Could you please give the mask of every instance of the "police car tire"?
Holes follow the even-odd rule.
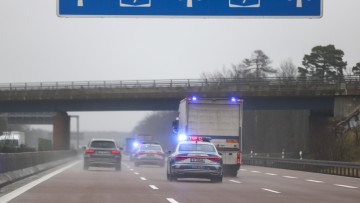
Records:
[[[222,176],[218,177],[213,177],[211,178],[211,182],[218,183],[222,182],[222,178],[223,180]]]
[[[176,177],[174,175],[168,174],[167,175],[167,180],[171,182],[174,181],[176,181]]]

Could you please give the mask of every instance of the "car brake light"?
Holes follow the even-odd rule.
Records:
[[[175,156],[175,160],[179,160],[178,161],[187,159],[189,157],[185,156]]]
[[[223,159],[220,157],[211,157],[207,159],[210,159],[208,160],[215,161],[220,161]]]
[[[237,163],[240,164],[241,162],[241,156],[240,152],[237,152]]]
[[[111,153],[114,154],[120,154],[120,151],[118,150],[112,150]]]
[[[88,149],[87,148],[86,153],[94,153],[96,151],[92,149]]]

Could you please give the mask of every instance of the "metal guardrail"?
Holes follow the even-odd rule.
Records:
[[[14,153],[0,153],[0,173],[4,173],[6,172],[18,170],[46,163],[63,159],[71,157],[76,156],[76,151],[72,150],[65,150],[63,151],[48,151],[36,152]]]
[[[270,77],[257,79],[247,78],[240,78],[236,79],[228,78],[224,78],[213,80],[209,79],[177,79],[155,80],[129,80],[107,81],[91,81],[57,82],[41,82],[19,83],[0,83],[0,91],[34,90],[56,90],[79,89],[113,88],[135,88],[178,87],[196,87],[215,86],[238,85],[282,86],[286,87],[289,86],[303,86],[326,85],[330,87],[336,86],[336,87],[340,88],[342,84],[360,86],[360,78],[357,76],[347,76],[339,80],[333,80],[329,81],[321,80],[316,80],[305,78]]]
[[[242,160],[244,164],[259,166],[296,170],[311,172],[327,174],[344,176],[360,178],[360,164],[356,163],[345,162],[327,161],[314,160],[310,160],[302,159],[304,160],[294,159],[287,159],[264,157],[252,157],[249,155],[243,155]]]

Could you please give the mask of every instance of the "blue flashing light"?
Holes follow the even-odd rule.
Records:
[[[178,141],[186,141],[187,140],[187,136],[184,134],[179,134],[178,137]]]
[[[137,148],[139,145],[139,143],[138,142],[134,142],[133,145],[133,147]]]
[[[231,97],[231,101],[234,102],[236,102],[237,101],[235,97]]]
[[[193,96],[192,99],[192,101],[197,101],[197,97]]]

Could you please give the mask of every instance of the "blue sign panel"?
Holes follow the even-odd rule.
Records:
[[[162,17],[170,16],[211,17],[315,17],[320,18],[322,15],[322,0],[58,0],[58,15],[66,17],[87,16],[97,16],[101,17],[112,16],[157,16]]]

